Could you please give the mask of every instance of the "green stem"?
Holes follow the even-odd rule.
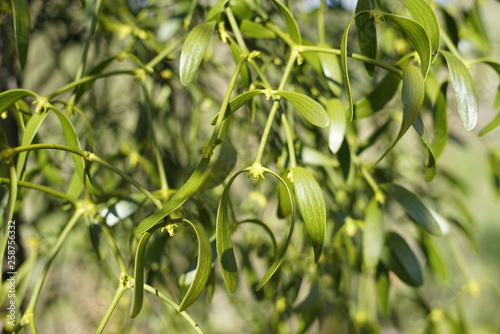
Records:
[[[292,132],[288,122],[287,117],[285,113],[282,114],[282,119],[283,129],[284,129],[287,142],[290,159],[290,163],[292,169],[297,166],[295,152]]]
[[[173,300],[169,297],[153,287],[149,285],[145,284],[144,285],[144,289],[149,292],[155,295],[171,306],[175,309],[177,310],[179,309],[179,305]],[[205,333],[203,331],[196,322],[186,311],[179,312],[193,328],[196,332],[201,334]]]
[[[232,93],[236,84],[236,82],[242,67],[246,60],[248,55],[246,54],[242,54],[239,59],[235,70],[234,71],[225,94],[219,113],[212,137],[211,142],[215,142],[216,138],[220,138],[220,132],[225,115],[230,99]]]
[[[40,277],[36,283],[34,288],[27,308],[24,314],[23,318],[26,317],[28,318],[28,322],[30,326],[34,325],[35,317],[35,310],[37,302],[41,292],[41,290],[46,279],[50,268],[54,260],[61,248],[64,243],[67,239],[69,234],[86,210],[82,207],[78,207],[75,211],[70,219],[60,234],[56,242],[49,253],[47,257],[47,261],[42,272]]]
[[[67,91],[89,82],[95,81],[97,79],[118,75],[135,75],[135,72],[132,70],[124,70],[120,71],[116,71],[86,76],[72,82],[47,95],[46,99],[50,100],[59,95]]]
[[[100,226],[103,233],[110,247],[117,262],[120,272],[128,276],[128,272],[127,267],[123,258],[120,252],[119,248],[113,235],[108,225],[101,219],[99,219]]]
[[[261,164],[262,158],[264,151],[274,120],[277,111],[280,105],[280,99],[275,100],[271,109],[262,135],[257,154],[255,161],[256,164]],[[296,60],[299,54],[297,50],[293,49],[291,53],[287,64],[280,83],[278,90],[284,90],[284,88],[292,70]]]
[[[73,147],[56,144],[30,144],[32,145],[20,146],[4,150],[6,155],[12,156],[24,151],[27,151],[41,149],[52,149],[66,151],[80,156],[86,159],[86,160],[95,162],[111,170],[119,175],[146,195],[153,203],[157,208],[161,209],[162,205],[160,201],[155,197],[145,188],[139,183],[127,174],[118,168],[104,160],[99,157],[91,152],[74,148]]]
[[[196,0],[192,0],[191,4],[190,5],[188,13],[185,18],[183,23],[184,29],[188,29],[191,24],[195,9],[198,1]]]
[[[147,68],[152,68],[162,61],[165,58],[175,49],[180,45],[182,44],[182,40],[176,40],[170,44],[161,52],[157,55],[144,66]]]
[[[364,165],[358,162],[355,162],[360,170],[365,180],[368,184],[374,193],[375,199],[380,203],[384,203],[386,198],[386,196],[380,188],[379,186],[368,171]]]
[[[238,26],[236,20],[230,7],[228,5],[225,10],[228,20],[235,36],[239,46],[242,51],[243,52],[247,54],[249,53],[249,51],[245,43]]]
[[[355,53],[351,53],[347,55],[354,59],[362,61],[366,63],[372,64],[395,74],[402,78],[402,71],[399,69],[386,63],[379,61],[375,59],[364,56],[360,54]],[[298,47],[298,52],[316,52],[327,53],[331,54],[340,55],[341,53],[340,49],[328,48],[321,47],[315,46],[306,46],[302,45]]]
[[[45,193],[52,196],[57,197],[69,202],[74,206],[76,206],[78,199],[63,192],[58,191],[49,187],[29,182],[23,181],[17,181],[17,187],[23,187],[37,190]],[[0,178],[0,184],[9,184],[12,186],[13,182],[9,179],[5,178]]]
[[[463,61],[461,54],[455,46],[451,39],[445,31],[441,30],[440,29],[441,35],[441,37],[449,51],[458,58]]]
[[[318,10],[318,19],[317,25],[318,23],[318,36],[319,42],[321,45],[325,44],[325,27],[324,18],[325,6],[325,2],[322,0],[320,2],[320,6]]]
[[[114,296],[112,300],[95,333],[98,334],[102,333],[111,316],[115,309],[123,294],[127,289],[127,286],[121,280],[120,282]]]
[[[291,39],[289,35],[284,32],[278,27],[272,23],[270,22],[268,22],[265,24],[266,28],[267,28],[273,32],[281,39],[291,48],[293,49],[296,45],[296,43]]]

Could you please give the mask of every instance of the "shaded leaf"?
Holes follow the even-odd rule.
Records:
[[[357,31],[359,48],[360,48],[361,54],[372,59],[376,59],[377,51],[377,36],[374,18],[370,14],[366,13],[361,15],[357,15],[355,19],[356,31]],[[370,11],[374,9],[371,0],[358,0],[356,4],[355,12],[358,13],[365,10],[370,10]],[[372,76],[376,67],[373,64],[367,63],[363,63],[369,75]]]
[[[362,98],[354,104],[354,112],[356,119],[364,118],[382,109],[393,97],[398,89],[401,81],[400,77],[389,71],[384,77],[375,87],[370,93]]]
[[[251,38],[265,39],[269,39],[276,38],[276,34],[262,25],[253,21],[247,19],[243,19],[240,25],[240,29],[242,33]]]
[[[216,18],[217,15],[224,10],[224,7],[228,1],[229,0],[219,0],[209,11],[207,14],[206,19],[206,21],[210,21]]]
[[[334,98],[327,101],[326,106],[326,110],[329,116],[330,120],[330,130],[329,139],[328,143],[330,151],[334,154],[336,154],[340,148],[345,136],[347,119],[345,108],[342,102],[338,99]]]
[[[196,26],[190,31],[183,45],[180,58],[180,77],[181,83],[185,86],[189,85],[193,79],[204,56],[210,43],[213,32],[215,28],[215,21],[209,21]]]
[[[40,126],[48,114],[47,110],[41,110],[33,114],[27,123],[21,141],[20,146],[25,146],[31,144]],[[28,152],[24,151],[18,154],[16,169],[17,170],[18,178],[22,175]]]
[[[434,138],[432,144],[432,149],[436,158],[440,156],[444,149],[446,145],[448,138],[447,111],[447,99],[446,95],[448,84],[446,80],[441,86],[439,90],[434,104],[432,109],[433,113],[434,133]]]
[[[421,70],[423,78],[425,79],[429,70],[431,62],[431,43],[427,34],[424,28],[417,22],[413,20],[400,16],[392,14],[384,14],[384,16],[391,19],[404,33],[410,42],[417,52],[419,56],[421,65]]]
[[[338,56],[334,54],[324,53],[319,52],[317,54],[319,61],[321,65],[322,71],[327,80],[327,83],[331,91],[335,96],[339,96],[342,94],[343,90],[342,86],[343,82],[342,74],[339,61]]]
[[[31,18],[28,1],[26,0],[13,0],[12,3],[14,23],[15,41],[18,58],[21,68],[24,68],[27,58],[29,45],[29,41],[31,29]]]
[[[365,227],[363,233],[363,263],[368,269],[377,267],[383,249],[384,241],[384,227],[382,211],[379,204],[373,196],[366,209],[365,214]]]
[[[227,178],[234,168],[236,164],[237,160],[237,154],[236,150],[230,142],[224,141],[220,145],[219,152],[214,162],[209,166],[208,173],[204,182],[200,188],[200,192],[201,191],[212,188],[219,185]]]
[[[322,190],[312,174],[304,168],[300,167],[296,167],[292,169],[292,177],[296,200],[307,230],[312,241],[316,263],[319,259],[323,248],[326,228],[326,209]]]
[[[452,85],[455,95],[457,104],[457,108],[459,115],[466,130],[470,130],[474,128],[477,122],[478,116],[478,97],[475,84],[470,73],[462,61],[450,52],[445,51],[441,51],[441,53],[445,58],[448,65]]]
[[[10,90],[0,93],[0,113],[6,110],[16,102],[21,99],[25,97],[31,96],[32,97],[39,97],[34,92],[24,89],[13,89],[15,90]]]
[[[190,224],[194,230],[198,241],[198,257],[195,275],[193,281],[179,306],[178,312],[181,312],[191,305],[200,295],[207,283],[211,272],[212,264],[212,250],[210,242],[203,230],[195,224],[183,218],[183,222]]]
[[[424,0],[404,0],[405,5],[409,10],[413,17],[425,30],[429,38],[430,42],[431,49],[434,55],[434,60],[438,54],[440,42],[440,29],[438,20],[433,10],[428,3]]]
[[[242,83],[244,87],[249,87],[251,83],[251,76],[247,63],[243,63],[240,71],[240,75]],[[240,49],[235,42],[231,39],[230,41],[229,39],[229,44],[233,58],[236,64],[239,60],[241,55],[241,51]]]
[[[279,95],[286,99],[290,102],[305,119],[312,124],[319,127],[325,127],[329,125],[330,121],[327,113],[323,107],[319,103],[308,96],[300,93],[288,91],[276,91],[275,94]]]
[[[396,233],[392,232],[387,234],[386,242],[387,250],[383,256],[388,268],[392,271],[404,282],[411,286],[417,287],[423,284],[423,277],[419,262],[411,249],[403,238]]]
[[[448,282],[448,272],[446,262],[443,257],[433,239],[427,236],[423,240],[424,242],[426,255],[430,265],[432,269],[433,274],[437,277],[442,284],[446,285]]]
[[[443,233],[440,227],[440,223],[436,221],[435,217],[432,213],[420,200],[417,196],[405,188],[395,184],[385,184],[380,187],[400,204],[410,218],[428,232],[435,235],[442,235]]]
[[[377,162],[380,162],[398,142],[407,131],[415,120],[420,111],[425,95],[425,87],[424,80],[420,71],[413,65],[409,65],[403,69],[403,88],[402,92],[403,112],[403,118],[400,130],[394,142],[385,152]]]
[[[251,90],[241,94],[231,100],[228,105],[228,110],[226,111],[224,119],[225,119],[232,115],[233,113],[244,105],[254,97],[257,95],[265,93],[265,90],[261,89],[259,90]],[[218,114],[217,112],[217,114],[212,120],[212,125],[215,125],[217,120]]]
[[[294,42],[299,45],[301,44],[301,36],[300,31],[298,25],[291,12],[290,9],[277,0],[273,0],[274,3],[278,8],[283,16],[284,16],[286,24],[286,31]]]

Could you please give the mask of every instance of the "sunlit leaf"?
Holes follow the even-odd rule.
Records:
[[[420,265],[415,255],[404,239],[399,234],[392,232],[387,233],[386,243],[387,249],[384,258],[387,267],[392,271],[404,282],[411,286],[419,286],[423,284],[423,277]]]
[[[17,101],[25,97],[31,96],[32,97],[39,97],[35,93],[25,89],[13,89],[15,90],[10,90],[0,93],[0,113],[6,110],[11,106]]]
[[[216,18],[216,17],[219,13],[223,11],[224,7],[228,1],[229,0],[219,0],[209,11],[207,14],[206,19],[206,21],[210,21]]]
[[[484,136],[495,130],[496,128],[500,126],[500,112],[499,112],[494,119],[489,122],[479,133],[478,136]]]
[[[253,21],[245,19],[241,21],[240,28],[240,29],[243,34],[250,38],[267,39],[269,39],[276,38],[276,34],[262,25]]]
[[[215,28],[215,20],[198,25],[191,30],[186,38],[186,39],[182,48],[180,59],[180,78],[182,85],[186,86],[190,84],[194,77],[198,69],[210,43],[213,32]]]
[[[337,55],[325,53],[319,53],[317,54],[319,61],[321,65],[322,71],[327,80],[327,83],[331,91],[335,96],[340,96],[343,91],[342,83],[343,84],[342,72],[341,72],[339,60]]]
[[[277,214],[279,218],[285,218],[292,214],[292,207],[293,203],[289,199],[289,195],[287,190],[285,186],[280,183],[278,186],[278,207]],[[293,185],[288,177],[290,170],[286,170],[282,176],[283,180],[288,184],[289,189],[293,189]]]
[[[323,107],[319,103],[308,96],[300,93],[288,91],[276,91],[275,93],[281,96],[289,101],[306,120],[312,124],[319,127],[325,127],[329,125],[330,121],[327,113]]]
[[[200,295],[206,285],[211,272],[212,264],[212,250],[210,242],[203,230],[195,224],[185,219],[184,218],[183,222],[190,224],[195,231],[198,243],[198,257],[195,275],[192,283],[180,304],[178,311],[181,312],[191,305]]]
[[[387,154],[398,142],[407,131],[415,120],[420,111],[425,95],[425,87],[424,80],[419,69],[413,65],[409,65],[403,69],[403,88],[402,92],[403,112],[403,118],[400,130],[394,142],[379,159],[377,163],[381,161]]]
[[[423,204],[417,196],[405,188],[395,184],[385,184],[380,186],[395,200],[400,204],[410,218],[428,232],[435,235],[442,235],[443,233],[440,227],[440,223],[435,218],[431,211]]]
[[[429,38],[432,51],[434,55],[434,59],[437,57],[439,49],[440,41],[440,29],[437,17],[434,12],[430,5],[424,0],[404,0],[405,5],[409,10],[415,20],[420,23],[427,33]]]
[[[419,56],[421,65],[421,70],[423,78],[425,79],[429,70],[431,62],[431,53],[432,55],[431,44],[428,35],[424,28],[417,22],[413,20],[400,16],[392,14],[384,14],[384,16],[391,19],[404,33],[410,42],[417,52]]]
[[[321,188],[312,174],[304,168],[300,167],[294,167],[292,171],[293,184],[295,193],[295,197],[301,214],[303,218],[308,233],[312,241],[316,263],[319,259],[323,248],[326,226],[326,209],[323,194]]]
[[[18,58],[21,68],[24,68],[27,58],[29,45],[29,41],[31,29],[31,18],[28,1],[26,0],[13,0],[12,5],[14,22],[14,26],[16,49],[18,54]]]
[[[261,89],[257,90],[251,90],[241,94],[234,98],[229,102],[228,108],[226,111],[224,119],[225,119],[232,115],[233,113],[244,105],[254,97],[257,95],[265,93],[265,90]],[[212,125],[215,125],[217,120],[218,114],[212,119]]]
[[[447,62],[452,85],[454,91],[457,104],[457,108],[459,115],[466,130],[472,130],[476,125],[478,117],[478,97],[475,84],[470,73],[462,61],[450,52],[445,51],[441,51]]]
[[[366,13],[367,14],[357,15],[355,21],[359,47],[362,55],[371,58],[376,59],[377,53],[377,36],[375,23],[374,19],[370,14]],[[365,10],[373,10],[372,0],[358,0],[356,4],[355,12],[358,13]],[[372,76],[376,67],[373,64],[367,63],[363,63],[369,75]]]
[[[286,31],[290,36],[293,41],[298,45],[302,44],[301,43],[301,36],[299,28],[297,23],[293,16],[293,15],[289,8],[287,7],[277,0],[273,0],[274,3],[278,8],[283,16],[284,16],[286,24]]]
[[[338,152],[344,139],[346,129],[347,117],[344,105],[339,99],[334,98],[327,101],[326,106],[326,110],[329,116],[330,120],[330,127],[329,142],[328,142],[330,151],[335,154]]]
[[[378,264],[383,249],[384,241],[384,231],[382,211],[379,204],[373,196],[366,209],[365,214],[365,227],[363,233],[363,262],[366,268],[375,268]]]

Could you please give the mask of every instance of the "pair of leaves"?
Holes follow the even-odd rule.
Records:
[[[198,246],[198,250],[197,263],[195,275],[187,292],[179,306],[178,312],[182,312],[192,304],[200,295],[207,283],[212,267],[212,250],[210,242],[202,228],[191,222],[183,218],[182,222],[189,224],[194,230],[196,235]],[[154,232],[163,226],[156,226],[156,227],[144,233],[139,242],[136,253],[134,265],[134,285],[132,306],[130,314],[131,319],[139,314],[143,304],[144,278],[144,267],[145,269],[144,259],[148,242]]]
[[[147,231],[159,222],[177,209],[189,199],[193,195],[199,191],[222,183],[235,166],[237,155],[233,145],[226,141],[222,141],[220,145],[219,153],[217,157],[203,157],[195,170],[183,185],[169,200],[164,207],[142,221],[136,229],[135,234],[141,234]]]
[[[232,230],[228,213],[229,199],[229,192],[232,185],[237,176],[246,171],[250,171],[252,167],[238,171],[232,176],[225,188],[218,206],[216,228],[216,245],[217,253],[221,266],[222,273],[225,284],[229,292],[233,293],[236,289],[238,281],[238,272],[236,260],[234,254],[233,243],[231,237]],[[272,264],[256,287],[257,291],[261,289],[274,274],[280,266],[286,252],[290,243],[294,228],[295,220],[295,213],[292,204],[292,211],[290,228],[285,242],[281,250],[275,258]],[[291,192],[287,184],[279,175],[268,169],[262,167],[262,171],[271,174],[277,178],[286,189],[290,203],[293,203]]]

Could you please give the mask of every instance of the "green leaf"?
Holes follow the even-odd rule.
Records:
[[[365,226],[363,234],[363,264],[369,269],[377,267],[382,253],[384,242],[384,224],[382,211],[379,204],[374,197],[373,197],[367,207],[365,213]]]
[[[203,191],[212,188],[221,184],[227,178],[234,168],[236,164],[237,160],[237,153],[235,148],[230,142],[226,141],[222,141],[220,145],[219,152],[215,160],[210,164],[206,178],[199,190],[199,191]]]
[[[290,36],[293,41],[298,45],[302,44],[301,43],[301,36],[300,31],[298,25],[291,12],[290,9],[277,0],[273,0],[274,3],[278,8],[283,16],[284,16],[286,24],[286,31]]]
[[[225,119],[232,115],[233,113],[244,105],[254,97],[257,95],[265,93],[266,91],[262,89],[258,89],[260,90],[251,90],[241,94],[234,98],[229,102],[228,108],[226,111],[224,119]],[[217,112],[217,114],[212,120],[212,125],[215,125],[217,120],[218,114]]]
[[[478,135],[480,137],[484,136],[488,134],[494,130],[499,126],[500,126],[500,111],[493,120],[489,123],[482,129],[481,130]]]
[[[385,184],[380,187],[400,204],[410,218],[428,232],[434,235],[442,235],[443,232],[440,226],[441,225],[436,219],[432,212],[423,204],[417,196],[405,188],[395,184]]]
[[[135,233],[138,235],[144,233],[167,216],[179,208],[183,204],[193,195],[200,190],[207,180],[217,159],[213,154],[211,158],[203,157],[197,167],[188,179],[183,185],[169,200],[164,207],[146,218],[137,226]]]
[[[240,29],[243,34],[250,38],[267,39],[269,39],[276,38],[276,34],[262,25],[253,21],[247,19],[243,19],[240,25]]]
[[[441,51],[441,53],[445,58],[448,65],[452,85],[455,95],[457,104],[457,108],[459,115],[466,130],[472,130],[475,126],[477,122],[479,106],[478,105],[478,97],[475,84],[470,73],[462,61],[450,52],[445,51]]]
[[[330,127],[329,142],[328,142],[330,151],[334,154],[336,154],[340,148],[345,136],[347,119],[345,108],[343,104],[339,99],[334,98],[327,101],[326,106],[326,110],[329,116],[330,120]]]
[[[206,19],[207,22],[212,20],[215,19],[218,14],[224,10],[224,7],[228,1],[229,0],[219,0],[209,11],[207,14]]]
[[[440,34],[441,34],[438,20],[433,10],[428,3],[424,0],[404,0],[405,5],[409,10],[413,17],[426,31],[430,41],[431,50],[434,55],[433,57],[433,61],[435,60],[438,54],[440,43]]]
[[[379,159],[377,163],[381,161],[398,142],[407,131],[415,120],[420,111],[422,105],[425,97],[425,88],[424,79],[421,73],[415,65],[409,65],[403,69],[403,88],[402,92],[403,112],[403,118],[400,130],[394,142]]]
[[[182,301],[179,306],[178,312],[182,312],[194,302],[200,295],[207,283],[211,272],[212,264],[212,249],[209,240],[201,228],[184,218],[183,222],[190,224],[195,231],[198,243],[198,258],[195,276],[193,281]]]
[[[230,178],[222,194],[217,211],[216,230],[216,247],[217,253],[221,266],[222,275],[226,286],[230,294],[235,292],[238,282],[238,271],[231,236],[231,232],[230,219],[228,214],[229,198],[229,191],[236,177],[246,170],[240,170]]]
[[[426,78],[430,67],[432,50],[431,49],[431,43],[427,34],[424,28],[417,22],[413,20],[400,16],[392,14],[384,14],[384,16],[391,19],[404,33],[410,42],[417,52],[419,56],[421,65],[421,69],[422,75],[424,79]]]
[[[275,94],[279,95],[288,100],[307,121],[316,126],[321,127],[325,127],[329,125],[330,121],[327,113],[323,107],[319,103],[308,96],[300,93],[287,91],[276,91]]]
[[[25,146],[31,144],[41,124],[44,120],[48,114],[47,110],[41,110],[33,114],[27,123],[25,130],[22,137],[20,146]],[[18,178],[21,178],[22,173],[23,173],[27,155],[28,153],[27,151],[23,151],[18,154],[17,164],[16,167],[17,173]]]
[[[307,230],[312,241],[316,263],[319,259],[323,248],[326,228],[326,209],[323,194],[321,188],[311,173],[304,168],[300,167],[292,168],[292,177],[296,200]]]
[[[247,63],[243,63],[240,71],[240,75],[242,83],[245,88],[249,87],[251,83],[251,76]],[[236,64],[239,60],[241,55],[241,51],[237,44],[234,40],[230,39],[229,44],[233,58]]]
[[[376,59],[377,53],[377,36],[375,22],[373,18],[370,14],[366,13],[361,15],[357,15],[355,21],[356,29],[358,37],[358,42],[361,54],[372,59]],[[355,12],[357,13],[368,10],[373,10],[372,0],[358,0],[356,5]],[[370,76],[374,76],[373,75],[375,68],[374,64],[364,63],[365,68]]]
[[[86,0],[80,0],[80,1],[82,8],[84,8],[85,10],[86,6]]]
[[[446,145],[448,138],[447,111],[447,99],[446,94],[448,85],[448,81],[444,81],[439,90],[434,104],[432,109],[433,113],[434,129],[434,138],[432,144],[432,149],[436,158],[440,156],[444,149]]]
[[[319,52],[317,54],[319,61],[321,65],[322,71],[327,80],[327,83],[331,91],[335,96],[339,96],[342,94],[343,90],[342,86],[343,82],[342,74],[339,61],[338,56],[334,54],[324,53]]]
[[[423,277],[420,265],[415,255],[404,239],[396,233],[392,232],[387,234],[386,242],[387,250],[385,254],[384,259],[389,269],[395,273],[401,280],[411,286],[417,287],[423,285]]]
[[[375,87],[369,94],[362,98],[354,104],[354,108],[355,118],[358,119],[363,118],[369,116],[378,111],[383,109],[386,104],[393,98],[401,82],[401,78],[393,73],[389,71],[383,78]]]
[[[183,45],[180,58],[180,78],[182,85],[186,86],[190,84],[194,77],[194,76],[198,69],[210,43],[213,32],[215,28],[215,21],[209,21],[196,26],[190,31]]]
[[[16,102],[21,99],[29,96],[38,98],[38,95],[31,91],[24,89],[13,89],[15,90],[10,90],[0,93],[0,113],[1,113],[6,110],[10,107]]]
[[[288,192],[285,186],[280,183],[278,186],[278,207],[277,216],[282,219],[287,217],[292,214],[292,207],[293,203],[290,202]],[[292,189],[293,185],[288,177],[290,170],[286,170],[282,175],[283,180],[286,182],[289,189]]]
[[[12,3],[14,23],[14,28],[16,48],[18,56],[18,58],[21,68],[24,68],[27,58],[29,45],[29,41],[31,29],[31,18],[28,1],[26,0],[13,0]]]
[[[447,264],[442,255],[437,245],[434,240],[427,236],[423,238],[426,253],[433,275],[439,279],[440,283],[444,285],[448,284],[448,271]]]

